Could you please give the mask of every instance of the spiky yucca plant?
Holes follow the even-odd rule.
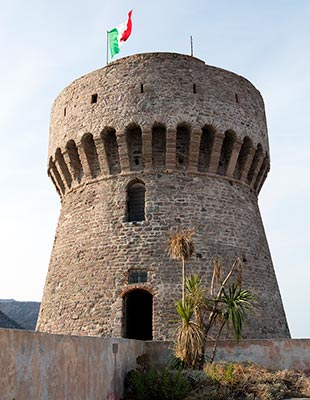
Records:
[[[212,353],[210,359],[210,364],[214,361],[217,345],[224,327],[228,330],[232,331],[237,341],[241,339],[242,330],[247,314],[253,310],[254,298],[250,290],[242,289],[239,283],[229,283],[228,288],[224,287],[218,300],[218,312],[216,320],[219,324],[218,330],[213,347]]]
[[[193,313],[194,311],[191,302],[185,300],[185,303],[177,302],[176,308],[178,313],[181,318],[182,322],[178,327],[176,333],[176,343],[175,354],[186,366],[190,368],[194,368],[197,366],[197,362],[203,358],[204,342],[205,338],[203,330],[197,323],[192,320]]]
[[[222,314],[223,318],[227,321],[227,324],[231,324],[233,329],[234,334],[236,339],[240,341],[244,321],[245,321],[248,312],[252,311],[254,299],[253,296],[249,290],[243,289],[237,284],[233,283],[228,285],[228,289],[224,288],[222,294],[220,301],[222,305]]]
[[[252,309],[254,300],[253,296],[249,290],[242,289],[242,267],[241,260],[237,257],[227,274],[223,275],[221,271],[221,267],[218,259],[214,264],[213,278],[209,289],[205,288],[197,275],[190,276],[186,280],[186,287],[187,291],[185,297],[184,302],[178,302],[176,308],[178,313],[181,318],[181,323],[177,329],[176,346],[176,356],[182,360],[189,368],[202,368],[204,358],[206,342],[208,336],[211,331],[217,332],[210,357],[208,357],[211,364],[214,361],[217,345],[222,333],[224,326],[228,331],[231,330],[238,341],[240,339],[244,322],[248,312]],[[230,283],[234,271],[237,271],[237,276],[234,283]]]

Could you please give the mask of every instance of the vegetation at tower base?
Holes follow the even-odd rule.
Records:
[[[231,331],[238,342],[240,340],[244,323],[246,319],[247,313],[252,311],[254,300],[252,293],[246,289],[242,289],[242,264],[239,258],[237,258],[230,269],[226,276],[222,276],[218,260],[214,264],[214,268],[213,275],[209,290],[203,287],[201,282],[196,275],[187,278],[186,283],[187,292],[184,303],[177,302],[176,308],[181,321],[176,333],[176,342],[175,353],[177,358],[188,368],[203,368],[206,356],[210,364],[214,361],[217,345],[225,326],[227,332]],[[210,339],[211,332],[215,334],[214,345],[210,356],[206,355],[206,347],[207,339]],[[238,271],[236,282],[230,282],[236,268]]]
[[[125,390],[122,400],[168,400],[280,400],[288,398],[310,397],[310,376],[298,371],[280,370],[270,370],[254,364],[246,363],[242,364],[224,363],[208,364],[203,371],[190,369],[178,370],[167,367],[156,369],[149,364],[149,355],[145,354],[137,358],[138,369],[128,372],[125,382]]]
[[[176,338],[175,355],[186,368],[204,368],[206,350],[205,345],[210,336],[211,332],[216,332],[212,353],[209,359],[210,364],[214,361],[217,345],[225,326],[227,331],[232,330],[236,340],[240,340],[243,326],[248,312],[252,311],[254,298],[250,291],[242,288],[242,263],[240,257],[236,258],[228,272],[223,275],[223,269],[218,258],[214,262],[213,273],[209,289],[205,288],[196,274],[185,278],[185,262],[189,260],[194,251],[193,228],[177,229],[173,232],[169,232],[169,238],[166,245],[167,252],[171,259],[182,260],[182,301],[176,302],[176,310],[181,320],[176,332]],[[230,281],[237,271],[235,282]],[[185,295],[185,285],[187,290]]]

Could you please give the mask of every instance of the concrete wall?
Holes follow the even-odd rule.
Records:
[[[277,369],[288,369],[308,371],[310,372],[310,339],[292,339],[290,340],[248,340],[240,342],[237,346],[234,342],[221,342],[217,354],[216,361],[222,359],[233,362],[234,361],[243,362],[248,361],[257,363],[268,368]]]
[[[154,365],[164,365],[169,359],[171,355],[171,345],[167,342],[145,342],[132,340],[108,338],[67,336],[16,330],[0,329],[0,400],[119,400],[123,390],[124,379],[127,372],[136,367],[136,357],[146,352],[150,353]],[[233,362],[240,361],[251,361],[270,368],[278,369],[297,369],[310,371],[310,339],[303,340],[249,340],[241,342],[237,345],[233,342],[220,342],[216,361],[224,360]]]
[[[215,362],[223,361],[232,362],[250,362],[255,363],[267,368],[276,369],[289,369],[310,372],[310,339],[275,339],[271,340],[243,340],[237,344],[235,341],[221,341],[218,345]],[[164,365],[169,359],[171,355],[171,345],[167,342],[147,342],[145,351],[151,354],[151,358],[156,365]],[[210,353],[213,344],[210,341]]]
[[[126,373],[130,370],[135,368],[135,361],[137,356],[144,352],[144,342],[122,339],[66,336],[15,330],[0,329],[0,400],[115,400],[120,398],[123,390],[123,384]]]

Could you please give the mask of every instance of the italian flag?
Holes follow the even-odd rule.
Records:
[[[128,39],[131,34],[132,30],[132,22],[131,18],[132,14],[132,9],[128,14],[128,18],[127,22],[120,24],[118,27],[108,31],[108,38],[110,50],[111,58],[116,54],[120,52],[120,46]]]

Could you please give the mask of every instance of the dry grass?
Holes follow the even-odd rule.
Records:
[[[201,400],[203,399],[212,400],[281,400],[285,398],[298,397],[310,397],[310,376],[300,372],[284,370],[285,371],[274,371],[250,364],[216,364],[207,366],[203,375],[201,372],[195,373],[195,371],[185,372],[193,384],[194,390],[185,400]]]

